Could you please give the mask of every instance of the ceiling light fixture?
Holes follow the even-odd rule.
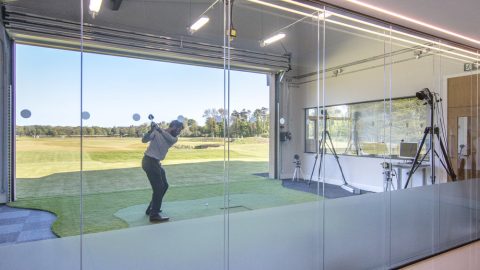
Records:
[[[480,44],[480,40],[478,40],[459,34],[427,23],[408,17],[388,10],[381,8],[356,0],[346,0],[348,1],[355,4],[374,10],[382,13],[390,15],[394,17],[414,23],[443,33],[472,42],[478,44]]]
[[[102,0],[90,0],[89,7],[90,13],[91,13],[94,18],[95,16],[95,15],[99,13],[102,4]]]
[[[286,34],[282,33],[279,33],[275,35],[266,39],[261,41],[260,44],[263,47],[268,46],[268,45],[278,41],[284,38],[285,38]]]
[[[204,25],[208,23],[210,19],[206,16],[202,16],[193,24],[189,27],[189,30],[191,34],[192,34],[197,31],[204,26]]]

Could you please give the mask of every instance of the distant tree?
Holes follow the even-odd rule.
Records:
[[[187,119],[186,123],[190,130],[191,134],[191,136],[196,137],[201,135],[200,128],[197,123],[196,120],[192,119]]]
[[[217,124],[217,118],[221,117],[220,113],[214,108],[210,109],[208,109],[204,111],[203,117],[205,118],[205,124],[204,131],[214,138],[215,136],[219,134],[219,132]]]
[[[185,127],[180,136],[190,136],[194,137],[199,136],[224,137],[225,131],[229,131],[229,136],[238,137],[243,137],[256,136],[268,134],[269,122],[268,109],[264,107],[252,111],[245,109],[232,111],[228,118],[228,111],[221,108],[217,109],[213,108],[205,110],[203,116],[206,123],[202,126],[193,119],[186,117],[184,123]],[[16,136],[78,136],[81,134],[88,136],[119,136],[140,137],[150,129],[150,123],[144,123],[140,125],[106,127],[94,126],[90,127],[84,126],[82,134],[80,126],[56,126],[44,125],[16,126]],[[168,128],[169,123],[162,121],[158,125],[164,129]],[[225,128],[226,120],[230,120]],[[339,132],[344,130],[339,127]]]

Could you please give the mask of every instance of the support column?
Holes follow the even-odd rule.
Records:
[[[278,150],[277,152],[278,144],[278,137],[277,132],[278,128],[277,113],[277,108],[276,87],[277,83],[276,79],[276,75],[272,74],[268,75],[269,89],[269,178],[277,178],[277,166]]]
[[[13,162],[13,145],[15,142],[13,119],[12,110],[13,107],[11,86],[12,78],[11,74],[12,68],[11,41],[6,32],[2,21],[0,25],[0,93],[1,91],[0,100],[1,109],[0,116],[0,151],[1,155],[0,162],[0,203],[6,203],[11,201],[12,196],[11,179],[13,179],[14,166]]]

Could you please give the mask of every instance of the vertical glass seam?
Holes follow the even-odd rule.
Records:
[[[80,45],[80,200],[79,204],[80,216],[80,270],[84,269],[83,268],[83,240],[84,220],[83,197],[83,121],[82,117],[83,105],[83,55],[84,27],[84,19],[83,0],[80,0]]]
[[[326,65],[325,67],[326,61],[326,44],[325,40],[326,36],[326,19],[325,17],[326,9],[324,5],[323,12],[323,18],[322,23],[323,21],[322,44],[322,57],[323,55],[322,64],[322,105],[323,103],[322,109],[325,110],[325,79]],[[322,248],[323,252],[322,253],[322,258],[323,268],[324,270],[326,265],[325,262],[325,257],[326,259],[325,252],[326,250],[325,245],[326,241],[325,240],[325,236],[326,228],[325,230],[326,220],[325,183],[325,162],[323,162],[321,166],[323,166],[323,170],[322,193],[323,198],[322,201],[323,214],[322,223]],[[322,140],[322,153],[323,157],[326,153],[325,148],[325,140]],[[320,59],[318,59],[318,78],[320,81]],[[318,102],[317,115],[319,115],[319,110],[320,102]],[[320,90],[320,85],[318,82],[318,93]],[[324,125],[322,133],[326,130]],[[319,121],[319,117],[317,117],[317,121]],[[317,57],[320,57],[319,52]],[[318,181],[316,185],[319,185]],[[317,42],[320,44],[320,41]]]

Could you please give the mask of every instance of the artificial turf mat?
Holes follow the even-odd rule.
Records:
[[[223,196],[214,197],[192,200],[164,202],[162,206],[162,215],[168,216],[173,221],[196,218],[215,215],[220,215],[224,214],[225,200]],[[255,209],[272,207],[284,204],[284,199],[273,194],[253,194],[234,194],[230,196],[229,213],[254,210]],[[130,206],[119,210],[114,215],[127,223],[130,227],[146,225],[150,224],[148,217],[144,214],[148,204],[141,204]]]

